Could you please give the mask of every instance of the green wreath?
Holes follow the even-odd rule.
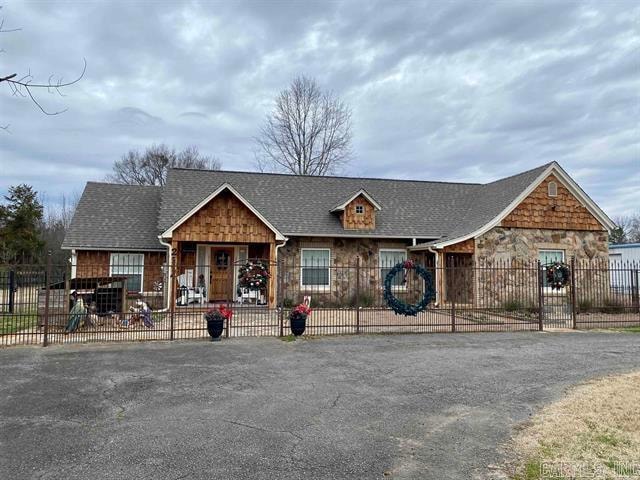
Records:
[[[570,276],[571,274],[569,266],[561,262],[555,262],[546,266],[546,277],[547,283],[551,288],[553,290],[560,290],[566,287],[570,282]]]
[[[435,291],[431,273],[420,265],[416,264],[412,260],[408,260],[397,264],[389,271],[384,280],[384,298],[390,308],[397,314],[408,316],[415,316],[420,312],[426,309],[428,305],[435,297]],[[397,274],[405,269],[408,270],[415,270],[416,274],[424,280],[425,287],[423,296],[420,302],[416,304],[407,304],[398,299],[392,292],[392,283],[394,278]]]
[[[268,280],[270,277],[266,263],[262,261],[249,261],[240,267],[238,277],[239,278],[238,285],[239,287],[257,291],[266,288]]]

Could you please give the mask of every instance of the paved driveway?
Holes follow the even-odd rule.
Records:
[[[486,478],[489,466],[500,462],[499,445],[507,439],[513,426],[527,419],[541,405],[559,397],[567,386],[595,376],[640,368],[640,335],[581,332],[577,333],[527,333],[361,336],[329,337],[288,343],[272,338],[226,340],[219,343],[188,342],[8,349],[0,351],[0,478],[101,479],[262,478],[266,479],[397,478],[450,479]]]

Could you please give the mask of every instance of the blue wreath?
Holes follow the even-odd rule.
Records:
[[[435,290],[431,273],[422,266],[409,261],[405,261],[397,264],[389,271],[384,280],[384,298],[390,308],[397,314],[408,316],[415,316],[420,312],[424,310],[435,297]],[[416,304],[407,304],[398,299],[392,292],[392,283],[395,276],[404,269],[410,270],[411,269],[415,270],[416,274],[424,280],[424,294],[421,301]]]

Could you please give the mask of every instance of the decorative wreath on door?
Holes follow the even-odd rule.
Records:
[[[552,290],[560,290],[566,287],[570,282],[571,272],[569,266],[561,262],[555,262],[546,266],[546,277],[547,283]]]
[[[431,273],[427,271],[424,267],[410,260],[406,260],[395,265],[387,274],[384,280],[384,298],[390,308],[397,314],[408,316],[415,316],[420,312],[426,309],[428,305],[435,297],[435,290]],[[412,270],[424,281],[424,293],[420,302],[415,304],[408,304],[400,300],[393,294],[392,287],[393,280],[398,273],[404,272],[404,282],[406,283],[407,273]]]
[[[239,267],[238,284],[239,288],[245,288],[251,290],[261,290],[266,288],[268,280],[270,276],[266,263],[261,261],[248,261],[247,263]]]

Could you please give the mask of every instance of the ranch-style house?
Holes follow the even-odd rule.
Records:
[[[207,300],[212,302],[236,297],[238,269],[247,259],[256,258],[267,260],[273,273],[282,262],[299,266],[285,281],[296,283],[300,290],[321,293],[345,287],[349,280],[334,278],[331,268],[356,262],[380,266],[380,275],[367,281],[382,283],[385,268],[409,257],[434,267],[437,302],[447,302],[448,284],[445,265],[480,265],[506,261],[608,259],[608,231],[616,226],[603,211],[556,162],[486,184],[365,178],[298,176],[282,174],[170,169],[165,186],[142,186],[87,182],[63,246],[72,254],[72,277],[126,275],[128,291],[148,293],[176,266],[178,276],[190,270],[192,284],[201,277],[206,284]],[[270,280],[265,300],[271,307],[276,303],[278,282]]]

